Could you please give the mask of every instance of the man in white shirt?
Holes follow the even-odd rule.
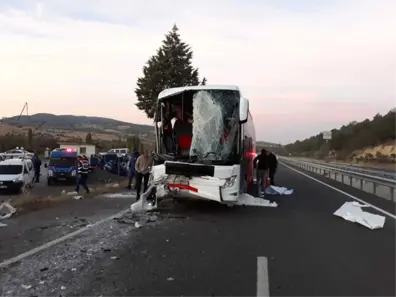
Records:
[[[144,187],[143,193],[147,191],[148,185],[148,181],[151,169],[152,164],[152,160],[149,154],[148,150],[146,150],[142,155],[138,157],[135,164],[136,178],[136,191],[137,199],[136,197],[137,202],[140,199],[140,195],[142,183],[142,179],[143,181],[143,189]]]

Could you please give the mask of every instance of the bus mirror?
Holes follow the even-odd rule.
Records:
[[[239,117],[240,123],[244,123],[247,122],[248,118],[249,106],[249,100],[243,97],[240,98],[239,111]]]
[[[156,125],[158,129],[160,129],[162,125],[162,122],[157,122]]]

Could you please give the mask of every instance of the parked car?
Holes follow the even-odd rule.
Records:
[[[0,161],[0,190],[10,192],[20,193],[24,191],[33,186],[34,178],[33,162],[29,159],[25,159],[13,158]]]

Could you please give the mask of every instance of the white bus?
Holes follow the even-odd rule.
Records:
[[[249,111],[249,100],[243,97],[237,86],[209,85],[205,86],[190,86],[167,89],[159,93],[157,108],[155,113],[156,147],[156,155],[150,178],[150,185],[156,184],[154,193],[146,195],[158,199],[171,196],[175,199],[204,199],[226,204],[236,204],[241,195],[249,192],[253,185],[253,160],[255,156],[255,130],[252,118]],[[158,190],[158,185],[163,186],[162,191]]]

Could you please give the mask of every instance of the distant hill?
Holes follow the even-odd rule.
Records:
[[[57,115],[45,113],[40,113],[29,116],[23,115],[2,119],[1,123],[9,125],[8,129],[0,129],[0,134],[5,134],[5,131],[9,134],[11,129],[17,133],[25,134],[29,128],[41,134],[51,134],[63,139],[64,140],[71,137],[81,137],[89,132],[98,138],[107,140],[127,137],[131,135],[144,135],[149,136],[153,134],[154,130],[153,126],[136,124],[121,121],[108,118],[86,116],[64,115]]]
[[[274,143],[267,142],[263,141],[256,141],[256,147],[265,148],[269,148],[273,147],[274,148],[278,148],[282,147],[282,145]]]
[[[286,152],[283,145],[279,144],[262,141],[256,141],[256,152],[259,153],[263,148],[274,153],[281,155],[285,155],[286,153]]]
[[[286,150],[291,154],[309,157],[315,157],[322,158],[330,156],[334,156],[340,160],[360,160],[369,161],[377,159],[383,162],[388,161],[396,162],[395,140],[396,127],[395,129],[396,115],[396,109],[392,109],[385,115],[377,114],[371,119],[367,119],[360,122],[354,121],[337,129],[331,130],[333,138],[326,143],[321,133],[306,139],[289,144],[285,146]]]

